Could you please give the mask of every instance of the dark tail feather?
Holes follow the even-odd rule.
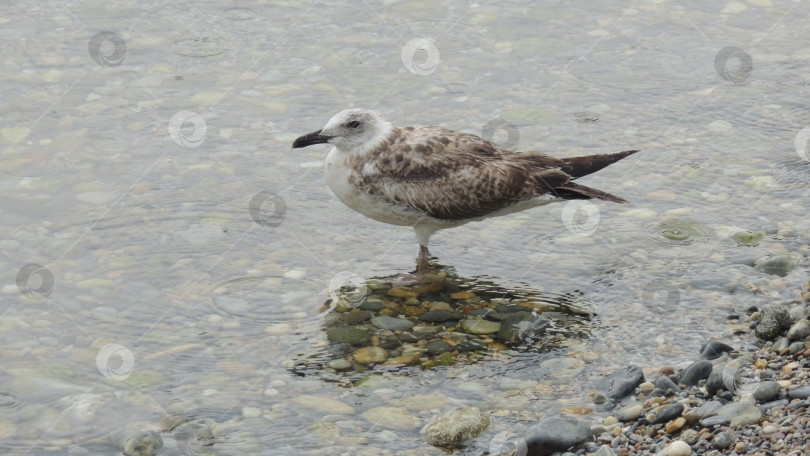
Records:
[[[593,198],[618,203],[628,203],[628,201],[614,195],[596,189],[581,185],[571,182],[569,182],[560,187],[554,188],[554,192],[560,197],[566,199],[591,199]]]
[[[560,159],[564,164],[559,168],[568,174],[574,179],[588,175],[597,171],[628,156],[638,152],[638,150],[631,150],[612,154],[602,154],[569,158]],[[618,202],[627,202],[623,200]]]

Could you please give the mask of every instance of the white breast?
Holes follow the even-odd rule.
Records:
[[[397,225],[412,226],[425,216],[402,206],[391,204],[381,198],[370,195],[350,184],[350,177],[357,172],[348,165],[347,155],[334,147],[326,157],[325,171],[327,184],[336,196],[346,205],[352,209],[368,217],[381,222]],[[363,175],[357,175],[358,179],[362,180]]]

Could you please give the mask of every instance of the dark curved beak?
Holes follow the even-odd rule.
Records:
[[[292,148],[300,148],[310,146],[308,145],[327,143],[332,136],[321,135],[321,130],[319,130],[314,132],[304,135],[296,139],[293,143]]]

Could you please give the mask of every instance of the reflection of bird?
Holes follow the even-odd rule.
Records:
[[[414,227],[420,248],[416,275],[420,280],[429,261],[428,240],[435,231],[458,226],[468,222],[511,213],[558,200],[593,198],[620,203],[628,202],[603,191],[577,184],[573,180],[597,171],[637,151],[633,150],[611,154],[559,159],[545,155],[531,153],[521,154],[501,148],[477,136],[437,127],[394,127],[374,112],[362,109],[349,109],[336,114],[322,129],[295,139],[292,148],[300,148],[315,144],[328,143],[334,146],[326,157],[326,180],[330,188],[344,204],[368,217],[385,223]]]

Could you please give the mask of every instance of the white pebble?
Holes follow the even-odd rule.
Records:
[[[690,446],[686,443],[680,440],[678,440],[671,443],[655,456],[687,456],[691,455],[692,451]]]
[[[242,408],[242,415],[246,418],[253,418],[261,416],[262,413],[260,408],[256,407],[246,406]]]

